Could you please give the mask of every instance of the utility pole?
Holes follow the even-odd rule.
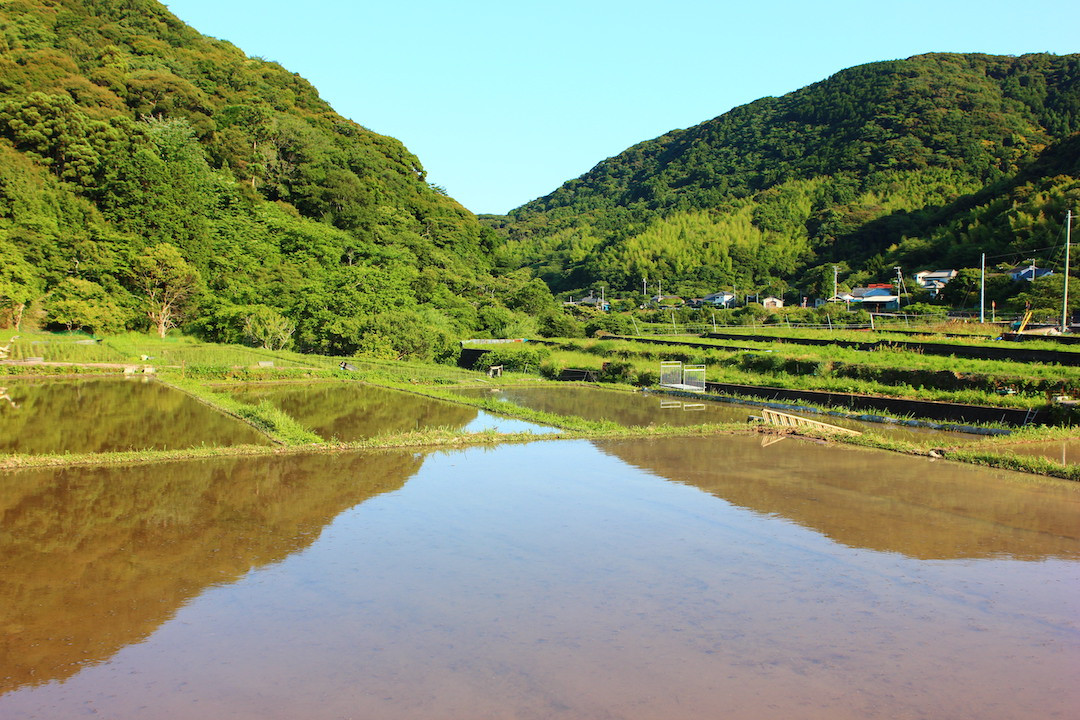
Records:
[[[837,290],[838,266],[833,264],[834,276],[833,289],[832,298],[835,299],[838,293]]]
[[[1067,210],[1066,225],[1065,273],[1064,278],[1062,315],[1062,321],[1061,332],[1065,334],[1068,330],[1068,295],[1069,275],[1070,253],[1071,229],[1071,210]]]
[[[980,324],[985,324],[985,253],[982,253],[981,258],[980,292],[980,312],[979,317]]]

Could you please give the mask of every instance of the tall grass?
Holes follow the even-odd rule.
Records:
[[[124,355],[88,335],[81,333],[66,333],[62,334],[35,332],[21,332],[5,331],[4,336],[0,336],[0,345],[7,344],[12,337],[18,337],[11,344],[8,359],[14,361],[25,361],[31,358],[40,358],[45,362],[82,363],[121,363],[127,360]]]
[[[270,362],[275,366],[300,368],[311,367],[305,356],[285,351],[272,351],[239,345],[226,345],[203,342],[187,336],[168,336],[164,338],[136,333],[128,333],[107,338],[102,343],[132,361],[140,361],[159,366],[173,366],[202,365],[231,367],[236,366],[256,366],[261,362]]]

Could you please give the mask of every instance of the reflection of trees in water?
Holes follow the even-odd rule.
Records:
[[[256,404],[263,400],[270,402],[326,439],[335,438],[342,441],[352,441],[387,433],[437,427],[462,428],[477,417],[478,412],[474,408],[431,399],[409,393],[352,384],[328,384],[311,386],[270,386],[243,388],[233,395],[244,402]]]
[[[184,448],[202,445],[266,444],[267,440],[249,426],[210,408],[186,395],[154,381],[94,379],[74,381],[16,382],[8,383],[8,390],[20,407],[7,408],[0,413],[0,451],[15,451],[27,453],[97,452],[116,450]]]
[[[0,694],[26,684],[37,684],[72,675],[88,662],[102,661],[125,646],[145,638],[189,600],[212,584],[234,581],[253,568],[278,561],[311,544],[339,513],[380,493],[397,489],[418,470],[424,459],[411,453],[380,453],[221,460],[111,468],[26,471],[4,475],[0,488]]]
[[[598,448],[630,464],[679,483],[695,486],[731,503],[757,512],[784,517],[848,546],[898,553],[921,559],[979,558],[1006,555],[1021,559],[1044,559],[1050,557],[1080,557],[1080,491],[1070,483],[1049,481],[1033,484],[1006,472],[875,451],[815,444],[792,439],[763,448],[758,438],[718,437],[598,442]]]
[[[710,403],[691,411],[683,410],[681,399],[580,387],[558,388],[540,388],[511,388],[503,390],[502,394],[511,402],[533,409],[558,414],[576,416],[592,420],[609,420],[627,426],[669,425],[678,426],[693,424],[745,421],[748,409]],[[678,403],[679,407],[662,408],[661,403],[664,398],[673,404]]]

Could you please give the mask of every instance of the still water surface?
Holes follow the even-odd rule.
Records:
[[[1043,457],[1063,465],[1074,465],[1080,463],[1080,441],[1072,438],[1052,441],[1024,443],[1015,443],[999,446],[998,450],[1005,450],[1009,452],[1024,455]]]
[[[148,378],[130,379],[29,380],[4,378],[0,381],[11,401],[0,399],[0,452],[43,453],[83,453],[154,449],[180,449],[198,446],[229,446],[241,444],[270,444],[267,439],[248,425],[216,411],[180,392]]]
[[[383,434],[442,427],[467,432],[480,432],[488,429],[504,433],[531,431],[535,433],[552,432],[556,430],[512,418],[501,417],[470,407],[433,399],[415,394],[353,383],[328,383],[324,384],[285,385],[281,384],[251,385],[229,391],[239,400],[252,404],[268,401],[324,438],[348,442],[374,437]]]
[[[725,437],[603,442],[563,441],[424,455],[400,452],[208,461],[123,468],[20,472],[0,475],[0,716],[4,718],[441,718],[965,718],[1072,717],[1080,697],[1080,491],[1075,485],[890,454],[788,440],[763,448],[756,437]]]
[[[558,387],[511,387],[499,389],[464,389],[456,391],[468,397],[487,395],[524,407],[558,414],[582,417],[591,420],[607,420],[626,426],[670,425],[678,427],[711,423],[746,422],[749,416],[759,414],[759,408],[753,405],[714,401],[699,401],[693,398],[655,393],[632,393],[580,386]],[[943,445],[952,445],[984,440],[984,436],[966,433],[943,431],[886,423],[868,422],[809,412],[786,411],[812,419],[864,432],[875,433],[893,438],[918,442],[932,440]]]

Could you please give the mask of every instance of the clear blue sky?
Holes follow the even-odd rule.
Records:
[[[306,0],[168,0],[171,11],[200,32],[233,42],[248,54],[277,62],[310,80],[339,113],[375,131],[398,138],[419,158],[433,181],[475,213],[502,213],[547,193],[635,143],[699,123],[761,97],[785,94],[854,65],[930,52],[980,52],[1015,55],[1031,52],[1080,52],[1080,3],[1067,0],[900,0],[885,3],[850,0],[815,3],[784,0],[735,3],[704,0],[439,0]]]

